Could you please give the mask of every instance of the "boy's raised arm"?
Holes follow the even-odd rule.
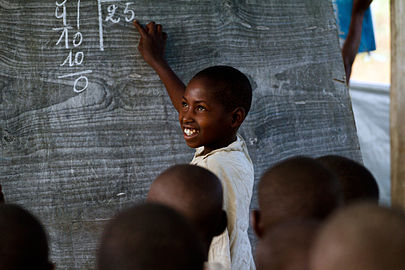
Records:
[[[162,31],[162,25],[151,22],[145,27],[141,26],[137,21],[134,21],[134,25],[140,34],[141,37],[139,42],[138,49],[144,59],[155,71],[159,76],[161,80],[164,84],[166,89],[173,104],[177,111],[179,111],[181,106],[181,101],[185,91],[186,86],[184,84],[172,70],[164,58],[164,52],[167,38],[167,34]]]

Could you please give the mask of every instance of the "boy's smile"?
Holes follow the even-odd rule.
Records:
[[[182,100],[182,105],[179,114],[179,120],[187,145],[193,148],[204,146],[204,154],[208,153],[213,150],[224,147],[236,140],[236,132],[232,125],[232,112],[226,111],[223,105],[216,99],[214,94],[216,85],[211,82],[208,78],[196,78],[191,80],[187,87]]]

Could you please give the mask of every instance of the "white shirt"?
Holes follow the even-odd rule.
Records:
[[[221,263],[226,269],[239,270],[253,270],[255,269],[250,242],[248,237],[249,217],[249,208],[252,195],[254,180],[254,175],[253,164],[248,153],[246,145],[242,137],[237,134],[237,140],[226,147],[214,150],[205,155],[201,155],[205,147],[197,147],[193,160],[189,163],[203,167],[211,171],[218,176],[222,183],[224,191],[224,208],[227,213],[228,225],[224,233],[219,236],[214,238],[209,249],[208,262]]]

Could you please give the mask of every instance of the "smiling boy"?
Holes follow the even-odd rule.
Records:
[[[217,149],[225,147],[236,141],[237,137],[236,133],[240,125],[243,121],[250,107],[251,99],[251,91],[250,84],[246,76],[234,68],[226,66],[213,66],[205,69],[196,74],[189,83],[183,96],[181,102],[181,108],[179,111],[179,119],[181,127],[184,133],[184,138],[188,146],[195,148],[204,146],[202,154],[207,154]]]
[[[249,224],[249,207],[252,195],[254,176],[253,165],[248,153],[245,142],[237,133],[250,108],[252,96],[252,90],[248,79],[243,73],[229,66],[218,66],[210,67],[201,71],[194,76],[186,87],[169,66],[164,58],[164,52],[167,35],[162,31],[162,26],[151,22],[145,28],[135,21],[135,25],[141,36],[138,48],[143,58],[156,72],[164,84],[174,106],[179,113],[179,121],[183,132],[183,136],[188,146],[197,149],[191,163],[208,169],[218,176],[222,183],[224,192],[224,208],[227,213],[228,223],[227,230],[221,235],[213,239],[209,252],[208,261],[214,263],[220,263],[226,268],[236,270],[255,269],[249,240],[247,232]]]

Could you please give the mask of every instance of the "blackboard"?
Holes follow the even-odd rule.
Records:
[[[300,154],[315,156],[333,153],[360,160],[359,147],[338,44],[337,32],[331,2],[315,0],[213,0],[167,1],[137,0],[116,1],[104,0],[0,0],[0,136],[1,140],[0,179],[7,201],[21,204],[38,216],[47,227],[52,242],[52,257],[59,269],[92,269],[98,236],[104,223],[119,209],[144,199],[151,182],[160,171],[174,164],[190,162],[193,152],[183,141],[176,114],[157,75],[144,63],[136,49],[139,37],[131,22],[135,18],[144,24],[152,20],[162,24],[168,35],[167,61],[186,83],[199,70],[217,63],[235,66],[248,75],[253,84],[254,94],[252,109],[241,130],[255,165],[256,182],[265,169],[281,159]],[[252,208],[257,204],[254,198]]]

